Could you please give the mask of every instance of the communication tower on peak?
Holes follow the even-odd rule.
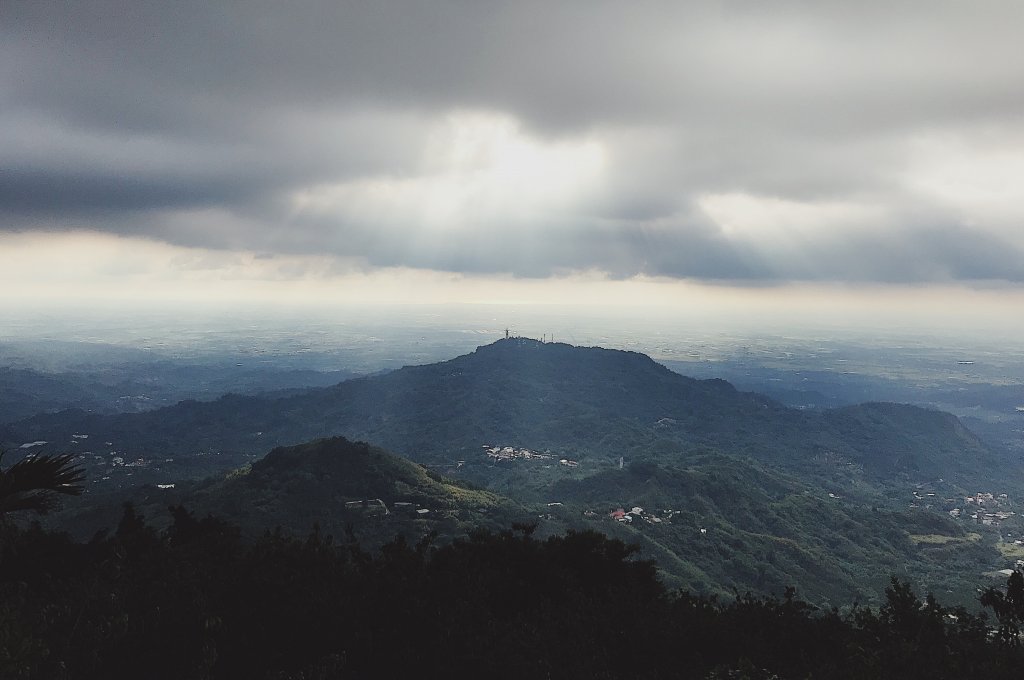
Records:
[[[505,339],[508,339],[509,337],[509,330],[507,327],[505,330]]]

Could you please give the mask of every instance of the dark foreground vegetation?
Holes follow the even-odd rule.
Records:
[[[1018,678],[1024,661],[1016,630],[1024,615],[1024,578],[1014,573],[1005,591],[989,590],[982,599],[994,617],[945,608],[928,596],[922,601],[906,583],[893,580],[881,608],[820,611],[800,601],[791,590],[782,599],[743,597],[722,601],[666,591],[650,562],[637,559],[632,547],[594,532],[576,532],[539,541],[526,526],[503,532],[481,532],[442,546],[425,540],[411,546],[399,537],[371,555],[352,541],[336,542],[316,532],[302,540],[271,532],[253,544],[242,540],[236,527],[215,518],[198,519],[181,507],[170,508],[174,520],[166,530],[156,531],[128,505],[117,529],[83,544],[35,526],[20,529],[8,520],[0,528],[0,678],[292,679],[441,677],[454,678]]]

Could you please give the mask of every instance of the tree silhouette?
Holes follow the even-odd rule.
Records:
[[[25,458],[0,471],[0,518],[5,517],[7,513],[26,510],[44,514],[54,507],[59,495],[81,495],[83,488],[80,483],[85,479],[85,471],[73,464],[74,456],[70,454],[38,455]],[[0,462],[5,453],[0,450]]]
[[[1024,574],[1020,570],[1015,570],[1009,575],[1005,594],[997,589],[990,587],[980,597],[981,604],[992,609],[1000,623],[999,632],[1000,638],[1005,644],[1018,645],[1020,641],[1020,626],[1024,621]]]

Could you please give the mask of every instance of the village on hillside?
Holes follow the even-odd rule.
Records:
[[[912,490],[912,499],[908,507],[938,510],[947,512],[950,517],[965,522],[995,528],[1016,515],[1012,501],[1006,493],[979,492],[966,496],[944,497],[934,492],[921,488]]]
[[[542,453],[521,447],[505,446],[492,446],[485,444],[482,448],[486,451],[486,455],[494,462],[506,462],[518,460],[553,460],[557,457],[552,453],[548,451]],[[564,467],[574,468],[579,466],[579,462],[566,458],[562,458],[557,461]]]

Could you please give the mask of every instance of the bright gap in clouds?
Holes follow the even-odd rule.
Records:
[[[959,137],[937,134],[920,135],[911,142],[915,159],[902,178],[906,186],[917,194],[934,201],[949,215],[962,220],[972,228],[987,231],[1005,238],[1019,247],[1024,247],[1024,203],[1021,199],[1024,174],[1024,135],[995,127]]]
[[[403,175],[371,176],[301,189],[292,194],[291,219],[298,222],[315,222],[333,226],[340,239],[372,230],[365,248],[372,256],[375,249],[403,243],[411,261],[436,262],[438,253],[457,253],[470,260],[476,251],[486,247],[491,238],[510,237],[524,248],[543,248],[543,237],[586,210],[602,189],[606,163],[606,150],[594,138],[545,139],[527,134],[515,119],[503,114],[480,112],[456,112],[438,120],[424,142],[416,171]]]

